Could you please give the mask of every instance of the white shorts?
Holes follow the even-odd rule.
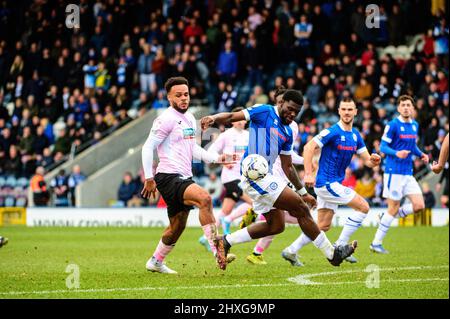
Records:
[[[400,201],[404,196],[416,194],[421,195],[422,191],[420,187],[415,178],[411,175],[389,174],[385,173],[383,177],[383,182],[384,186],[383,191],[383,197],[397,201]]]
[[[333,182],[333,183],[317,188],[315,186],[314,190],[317,196],[317,209],[325,208],[330,209],[336,212],[339,205],[346,205],[355,198],[356,192],[352,189],[344,186],[338,182]]]
[[[267,213],[271,210],[274,209],[273,205],[287,185],[287,182],[282,178],[278,176],[268,173],[265,177],[259,180],[255,181],[250,180],[242,177],[240,185],[244,192],[249,195],[253,202],[253,210],[258,214],[262,214]]]

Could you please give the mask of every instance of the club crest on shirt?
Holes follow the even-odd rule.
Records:
[[[194,139],[195,137],[195,130],[192,128],[187,128],[183,129],[183,138],[186,139]]]
[[[413,125],[412,127],[413,131],[415,131],[416,133],[417,128],[416,130],[416,126]]]
[[[345,136],[341,136],[341,141],[344,142],[345,142]]]
[[[356,143],[357,141],[357,136],[354,132],[353,134],[353,138]]]
[[[405,131],[405,129],[402,125],[400,128],[401,131]]]
[[[278,188],[278,184],[276,182],[272,182],[269,186],[272,190],[276,190]]]

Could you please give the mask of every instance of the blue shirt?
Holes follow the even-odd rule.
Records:
[[[345,170],[350,165],[352,158],[355,153],[361,154],[367,150],[364,142],[358,130],[352,127],[352,131],[347,131],[343,129],[341,122],[338,123],[325,130],[321,131],[318,135],[314,137],[314,141],[322,148],[319,164],[319,168],[316,180],[316,187],[321,187],[336,182],[342,183],[345,177]]]
[[[417,141],[419,126],[417,122],[413,120],[406,122],[401,121],[400,118],[396,118],[389,122],[385,129],[380,148],[381,152],[386,153],[385,166],[385,173],[389,174],[412,175],[413,173],[413,165],[412,154],[421,157],[422,153],[417,146]],[[405,159],[398,158],[395,153],[401,150],[407,150],[411,151]]]
[[[281,119],[279,116],[277,108],[271,105],[264,104],[258,106],[256,105],[243,110],[247,121],[250,121],[249,132],[249,145],[242,159],[242,160],[250,154],[258,154],[262,156],[268,161],[269,167],[269,172],[272,172],[272,167],[276,160],[279,154],[290,155],[292,150],[293,142],[293,133],[291,127],[282,123]]]

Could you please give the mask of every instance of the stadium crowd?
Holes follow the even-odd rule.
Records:
[[[370,29],[365,26],[365,3],[353,0],[337,1],[282,1],[270,0],[218,1],[171,0],[153,1],[79,0],[81,28],[66,28],[65,3],[40,0],[16,1],[0,0],[0,206],[4,205],[4,198],[13,196],[20,178],[30,179],[39,165],[49,169],[64,161],[70,153],[76,154],[148,110],[168,107],[162,84],[168,77],[178,75],[188,78],[191,85],[191,104],[208,106],[211,112],[228,111],[237,106],[250,106],[256,103],[272,103],[275,88],[281,85],[303,91],[305,104],[298,120],[300,133],[294,151],[301,153],[306,142],[322,129],[337,121],[337,103],[342,97],[352,96],[358,104],[359,114],[356,121],[370,152],[378,152],[384,127],[396,112],[395,98],[405,93],[416,97],[417,119],[420,126],[420,146],[436,161],[441,143],[448,129],[448,23],[444,10],[432,8],[433,1],[380,1],[379,27]],[[382,171],[366,169],[355,158],[344,184],[355,188],[375,205],[381,205]],[[203,165],[194,165],[195,173],[202,185],[207,184],[218,204],[222,193],[215,189],[218,171]],[[409,56],[399,58],[391,54],[379,54],[379,47],[406,45],[419,33],[420,39]],[[418,161],[414,171],[419,172],[424,169]]]

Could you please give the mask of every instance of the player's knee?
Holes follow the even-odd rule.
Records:
[[[318,226],[320,230],[326,232],[331,228],[331,224],[329,223],[319,223],[319,225]]]
[[[199,195],[200,196],[199,201],[200,208],[206,208],[212,206],[212,199],[210,195],[206,193]]]
[[[370,208],[369,204],[366,202],[365,202],[361,205],[360,209],[360,213],[361,212],[365,214],[367,214],[369,212]]]
[[[414,213],[417,213],[421,211],[425,208],[424,202],[423,201],[421,202],[413,203],[413,207]]]
[[[269,236],[270,235],[275,235],[283,232],[285,228],[285,224],[283,223],[279,223],[281,224],[275,224],[271,225],[270,232]]]

